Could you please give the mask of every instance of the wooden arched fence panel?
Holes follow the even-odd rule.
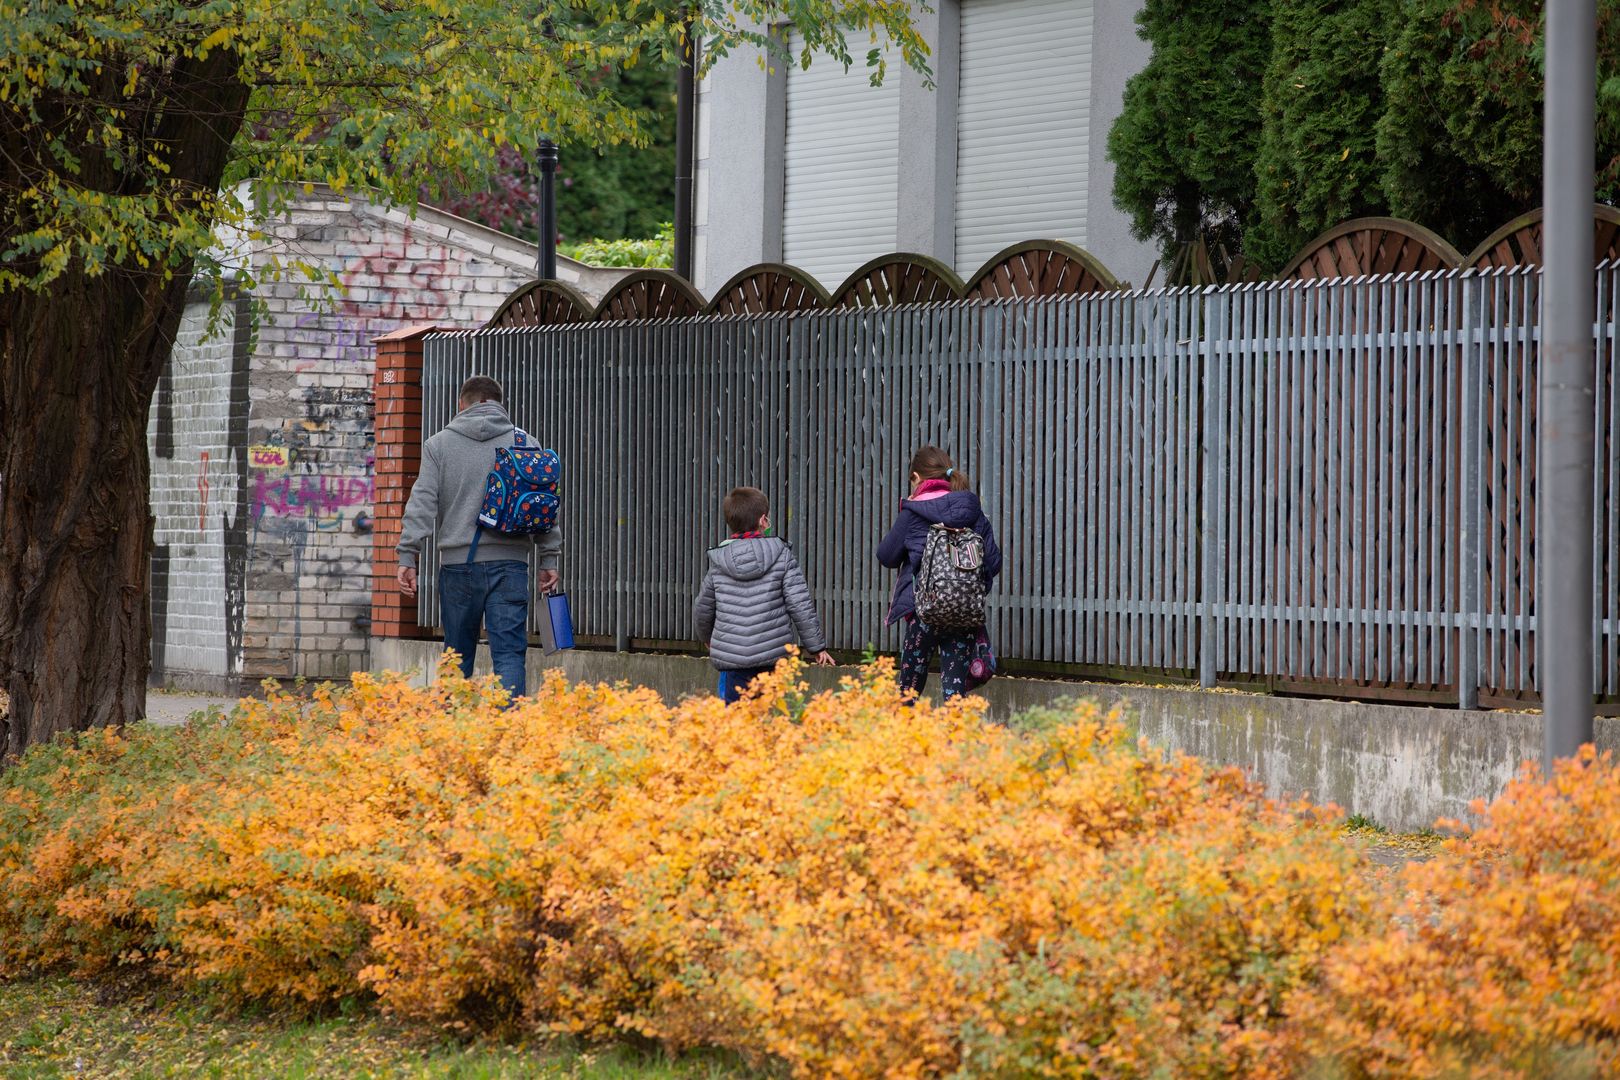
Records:
[[[1432,231],[1412,222],[1394,218],[1371,217],[1351,220],[1325,232],[1309,243],[1278,275],[1278,280],[1349,277],[1455,269],[1462,264],[1462,257],[1446,240]]]
[[[558,281],[535,280],[521,286],[513,292],[486,324],[486,328],[562,325],[591,321],[594,317],[594,310],[588,299],[571,287]]]
[[[897,253],[875,259],[858,269],[831,295],[806,272],[787,264],[761,263],[735,275],[707,302],[687,280],[668,270],[644,269],[625,276],[595,308],[576,289],[557,281],[531,281],[515,290],[485,326],[492,328],[690,317],[702,314],[737,315],[951,302],[956,300],[1078,295],[1122,290],[1126,287],[1086,250],[1060,241],[1032,241],[1011,246],[996,254],[966,284],[941,261],[917,254]],[[1487,238],[1465,259],[1442,237],[1412,222],[1391,218],[1366,218],[1349,221],[1316,237],[1277,277],[1281,281],[1449,270],[1460,266],[1484,270],[1541,263],[1542,212],[1538,209],[1512,220]],[[1594,206],[1594,261],[1620,259],[1620,208]]]
[[[830,306],[831,300],[825,289],[804,271],[786,264],[762,263],[748,268],[736,275],[718,290],[705,309],[705,313],[719,316],[819,310]]]
[[[1102,264],[1082,248],[1059,241],[1032,241],[1011,246],[994,255],[964,287],[967,299],[1003,299],[1025,297],[1066,296],[1120,290],[1123,286]]]
[[[855,271],[833,295],[832,308],[878,308],[909,304],[942,303],[961,299],[965,290],[964,284],[950,268],[938,260],[917,254],[899,253],[874,259]]]
[[[1469,254],[1463,265],[1480,270],[1542,264],[1542,236],[1543,210],[1539,208],[1512,220],[1493,233]],[[1620,257],[1620,209],[1599,204],[1594,207],[1594,261],[1599,262]]]
[[[596,312],[596,319],[602,322],[682,318],[700,314],[704,306],[703,297],[682,277],[669,270],[648,269],[634,272],[619,281],[604,297]]]

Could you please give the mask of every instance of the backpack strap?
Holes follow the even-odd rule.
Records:
[[[479,544],[484,527],[479,523],[475,528],[475,532],[466,561],[467,566],[474,563]],[[528,436],[523,430],[514,425],[513,431],[515,448],[526,448]]]

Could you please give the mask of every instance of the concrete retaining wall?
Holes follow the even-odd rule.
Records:
[[[1028,708],[1078,697],[1124,707],[1150,741],[1218,763],[1244,767],[1276,796],[1310,795],[1400,831],[1429,827],[1439,818],[1466,818],[1471,800],[1495,798],[1523,761],[1540,759],[1541,715],[1285,698],[1232,692],[1116,684],[997,678],[985,690],[992,717],[1001,720]],[[715,674],[706,661],[692,657],[574,650],[550,659],[531,649],[528,674],[533,685],[546,667],[557,666],[573,681],[622,682],[652,687],[671,703],[688,694],[713,692]],[[373,670],[415,671],[424,683],[443,648],[438,642],[374,638],[371,653]],[[1598,743],[1605,748],[1620,745],[1620,719],[1598,719]],[[848,669],[810,669],[807,680],[816,689],[831,688]],[[489,671],[487,651],[480,647],[476,670]]]

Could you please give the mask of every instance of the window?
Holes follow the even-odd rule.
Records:
[[[808,71],[794,64],[787,72],[783,260],[801,268],[832,290],[862,263],[895,250],[897,231],[898,161],[898,70],[890,63],[883,86],[871,87],[859,50],[852,50],[857,61],[847,72],[828,56],[817,55]],[[795,56],[804,47],[801,34],[792,31],[788,43]],[[725,214],[725,208],[710,206],[710,216]]]
[[[1056,239],[1084,245],[1086,236],[1093,8],[1092,0],[962,0],[960,14],[961,62],[958,98],[958,152],[956,214],[956,268],[965,278],[976,272],[990,256],[1010,244],[1033,239]]]

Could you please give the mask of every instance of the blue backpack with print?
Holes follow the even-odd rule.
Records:
[[[514,428],[514,446],[496,450],[495,464],[489,473],[469,561],[475,557],[478,538],[484,528],[512,535],[546,534],[556,526],[561,504],[558,488],[561,472],[560,458],[555,451],[535,446],[523,430]]]

